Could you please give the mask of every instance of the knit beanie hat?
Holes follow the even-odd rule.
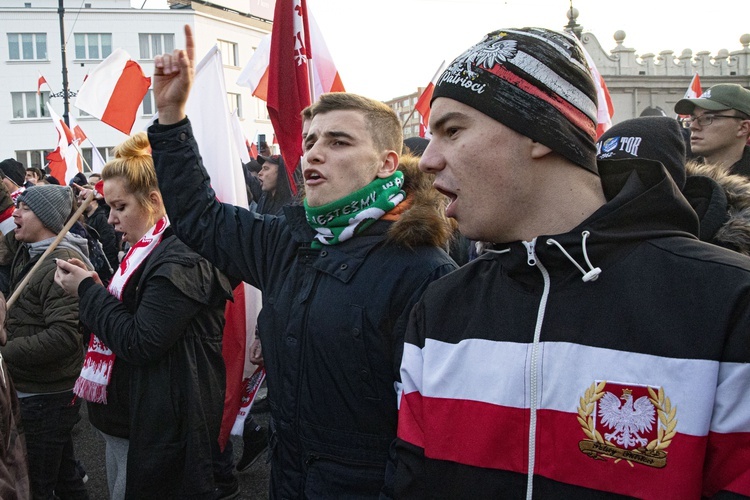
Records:
[[[71,214],[73,205],[73,192],[71,188],[62,186],[52,185],[44,185],[40,186],[35,186],[27,189],[17,198],[17,203],[24,202],[30,209],[40,220],[45,227],[55,233],[59,233],[62,229],[65,223]]]
[[[582,49],[577,39],[570,35],[542,28],[501,29],[488,34],[478,43],[456,58],[439,79],[433,93],[432,100],[442,97],[450,98],[472,107],[519,133],[544,145],[576,164],[597,174],[595,142],[597,117],[597,92]]]
[[[12,158],[8,158],[0,162],[0,170],[5,177],[7,177],[18,186],[21,187],[25,185],[25,169],[21,163]]]
[[[648,116],[626,120],[612,127],[603,134],[597,143],[597,159],[629,159],[638,158],[658,161],[665,167],[680,190],[684,187],[686,179],[685,165],[686,157],[686,147],[680,126],[675,118],[667,117]]]

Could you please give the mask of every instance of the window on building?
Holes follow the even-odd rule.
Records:
[[[23,164],[24,168],[29,168],[34,167],[42,169],[47,163],[46,157],[52,150],[17,150],[15,152],[17,161]]]
[[[236,67],[240,65],[239,64],[238,44],[231,42],[222,40],[218,40],[218,46],[221,52],[222,56],[223,64],[226,66],[232,66]]]
[[[87,148],[85,147],[80,149],[84,160],[84,169],[87,174],[91,172],[90,168],[92,167],[93,163],[92,152],[92,148]],[[108,155],[108,148],[97,147],[97,149],[102,158],[105,162],[109,160]]]
[[[171,53],[174,49],[174,34],[165,34],[139,33],[140,59],[149,60],[160,54]]]
[[[241,95],[237,93],[227,93],[229,109],[230,112],[237,110],[237,114],[238,118],[244,118],[241,103]]]
[[[109,56],[112,52],[112,37],[111,33],[76,33],[74,37],[75,41],[75,58],[81,60],[100,60]]]
[[[270,120],[270,116],[269,116],[267,107],[266,102],[258,98],[254,98],[256,105],[256,116],[261,120]]]
[[[149,89],[143,99],[142,104],[142,115],[150,116],[154,114],[156,110],[152,89]]]
[[[45,91],[39,95],[35,92],[11,92],[13,119],[22,119],[43,118],[49,116],[45,104],[49,99],[49,92]]]
[[[47,42],[46,33],[8,33],[9,60],[47,60]]]

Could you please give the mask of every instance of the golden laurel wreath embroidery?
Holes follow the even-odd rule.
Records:
[[[659,425],[657,431],[657,439],[650,442],[645,448],[650,451],[657,450],[662,450],[668,447],[672,439],[675,435],[677,422],[676,418],[676,407],[672,407],[670,399],[665,397],[663,387],[660,387],[657,395],[651,387],[647,387],[650,400],[657,410],[659,420],[662,425]]]
[[[594,383],[586,390],[584,396],[580,398],[580,404],[578,410],[578,420],[581,425],[584,432],[589,439],[601,443],[605,443],[604,439],[594,426],[593,413],[595,407],[595,403],[604,396],[603,390],[607,381],[603,381],[598,384]]]
[[[676,434],[676,408],[671,405],[670,399],[666,397],[661,386],[657,393],[651,387],[647,387],[650,402],[654,405],[658,416],[657,431],[657,438],[648,443],[646,447],[633,450],[624,450],[604,439],[600,432],[596,430],[594,423],[595,403],[605,395],[604,389],[607,382],[603,381],[597,384],[593,382],[580,399],[577,418],[584,433],[590,439],[579,442],[579,447],[581,451],[592,458],[599,460],[615,459],[615,464],[624,459],[632,466],[634,462],[653,467],[660,468],[665,467],[667,452],[662,451],[667,448]]]

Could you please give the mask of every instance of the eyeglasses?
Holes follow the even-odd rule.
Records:
[[[683,128],[690,128],[695,121],[701,127],[710,126],[716,118],[728,118],[742,120],[746,118],[735,116],[723,115],[709,114],[705,114],[697,117],[691,117],[687,119],[683,120],[682,124]]]

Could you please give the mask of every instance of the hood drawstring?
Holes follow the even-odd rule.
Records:
[[[585,271],[557,241],[551,238],[546,240],[547,245],[556,245],[563,253],[580,271],[583,274],[582,281],[587,282],[596,280],[602,271],[599,267],[594,267],[590,261],[587,254],[586,241],[591,232],[588,231],[583,231],[582,236],[582,247],[583,253],[586,263],[589,267],[589,272]]]
[[[510,252],[510,248],[506,248],[501,250],[496,250],[489,248],[484,248],[483,252],[488,253],[501,254],[508,253]]]

